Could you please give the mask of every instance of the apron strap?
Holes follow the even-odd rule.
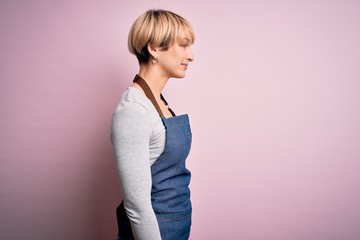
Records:
[[[145,93],[145,94],[147,97],[152,103],[161,117],[165,115],[162,112],[160,107],[155,99],[155,98],[150,88],[144,79],[142,78],[137,74],[136,75],[133,81],[133,82],[138,84],[143,90]],[[160,95],[162,102],[163,100],[165,104],[172,115],[173,116],[175,116],[175,114],[168,106],[168,104],[162,94]]]
[[[176,115],[173,110],[169,107],[167,102],[163,96],[162,93],[160,96],[162,101],[164,102],[167,107],[169,111],[172,115],[172,116],[176,116]]]

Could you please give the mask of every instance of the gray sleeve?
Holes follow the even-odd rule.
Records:
[[[127,104],[120,109],[114,112],[112,123],[112,140],[115,152],[116,163],[121,187],[123,192],[125,208],[131,223],[135,239],[140,240],[152,239],[153,240],[161,240],[159,228],[156,217],[153,210],[151,202],[151,187],[152,183],[149,156],[149,142],[152,128],[149,116],[148,110],[141,105],[133,102]]]

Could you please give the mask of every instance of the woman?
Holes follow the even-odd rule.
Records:
[[[128,45],[130,52],[137,57],[139,64],[139,72],[135,77],[133,84],[124,92],[118,105],[113,115],[112,130],[112,137],[120,183],[123,191],[124,200],[117,209],[119,232],[118,239],[155,240],[188,240],[190,233],[192,208],[191,208],[189,184],[190,180],[190,171],[186,169],[185,160],[190,150],[191,140],[191,133],[188,116],[184,115],[177,116],[168,106],[161,93],[169,78],[183,78],[189,63],[194,60],[191,47],[195,40],[193,31],[189,22],[182,17],[172,12],[164,10],[149,10],[140,16],[133,24],[129,34]]]

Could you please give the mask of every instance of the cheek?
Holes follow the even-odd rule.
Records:
[[[174,50],[174,56],[178,57],[180,58],[185,56],[186,54],[186,52],[184,48],[180,47],[179,46],[176,50],[175,52]]]

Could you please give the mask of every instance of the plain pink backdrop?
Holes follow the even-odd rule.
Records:
[[[128,53],[126,42],[129,29],[136,17],[149,8],[163,8],[175,11],[191,21],[197,38],[193,48],[195,59],[183,80],[171,79],[164,94],[174,110],[179,113],[190,113],[193,133],[193,147],[187,163],[193,174],[191,186],[194,212],[192,234],[194,240],[240,239],[251,240],[355,240],[360,239],[360,107],[360,1],[354,1],[160,1],[127,1],[104,0],[40,1],[0,0],[0,236],[1,240],[28,239],[114,239],[116,234],[115,209],[121,200],[121,193],[117,179],[110,137],[111,116],[121,93],[130,83],[138,68],[136,58]]]

